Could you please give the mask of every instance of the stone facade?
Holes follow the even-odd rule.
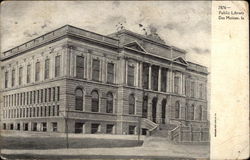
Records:
[[[185,60],[185,51],[165,44],[148,37],[124,30],[105,36],[67,25],[56,30],[32,40],[20,46],[14,48],[1,54],[1,75],[2,79],[1,88],[1,128],[8,130],[82,133],[135,134],[147,134],[161,124],[173,124],[203,128],[208,127],[207,112],[207,68]],[[80,100],[76,95],[77,90],[82,94]],[[81,109],[76,109],[78,104]],[[95,107],[98,111],[93,111]],[[78,62],[81,57],[82,61]]]

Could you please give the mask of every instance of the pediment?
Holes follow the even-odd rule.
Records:
[[[124,46],[129,48],[135,50],[142,52],[145,52],[146,54],[146,51],[138,42],[134,41],[129,43],[128,43],[124,45]]]
[[[186,65],[188,64],[182,57],[178,57],[176,58],[172,61],[176,62]]]

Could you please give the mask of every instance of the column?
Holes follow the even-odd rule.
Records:
[[[161,91],[161,67],[159,66],[158,79],[158,91]]]
[[[147,119],[153,120],[152,119],[152,100],[149,96],[148,99],[148,106]]]
[[[141,89],[143,85],[143,62],[139,62],[140,73],[139,76],[139,85],[138,85]]]
[[[127,83],[127,77],[128,63],[126,57],[125,59],[125,74],[124,81],[126,85]]]
[[[148,87],[149,85],[149,90],[151,90],[151,79],[152,71],[152,67],[150,63],[149,65],[149,81],[148,79],[149,84]]]

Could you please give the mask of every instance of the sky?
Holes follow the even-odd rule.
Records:
[[[117,31],[117,24],[122,24],[124,28],[144,35],[142,28],[145,28],[148,33],[152,32],[152,28],[168,45],[172,45],[187,51],[186,58],[188,60],[209,67],[210,65],[210,53],[211,49],[210,45],[211,33],[211,2],[205,1],[180,1],[176,2],[172,1],[89,1],[27,1],[23,2],[11,1],[4,1],[1,6],[1,52],[5,51],[48,32],[67,24],[105,35],[112,33]],[[139,23],[143,25],[143,27],[139,27]]]

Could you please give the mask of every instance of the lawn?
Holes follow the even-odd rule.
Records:
[[[0,148],[3,149],[55,149],[66,148],[66,138],[60,137],[1,137],[0,142]],[[109,139],[105,139],[85,138],[69,138],[69,148],[102,148],[123,147],[128,147],[141,146],[143,143],[143,141],[131,140],[125,140]]]

